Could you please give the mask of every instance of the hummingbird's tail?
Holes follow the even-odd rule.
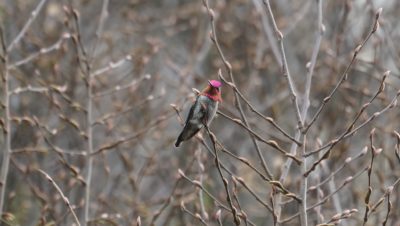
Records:
[[[179,135],[175,143],[175,146],[178,147],[179,147],[180,143],[187,140],[191,139],[202,127],[201,123],[200,126],[194,125],[190,124],[192,123],[187,123],[184,127],[182,131]]]
[[[179,147],[180,143],[184,140],[182,140],[183,132],[181,132],[177,139],[175,143],[175,147]]]

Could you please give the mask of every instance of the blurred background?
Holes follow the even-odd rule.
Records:
[[[77,225],[71,212],[54,184],[58,185],[71,204],[81,224],[88,220],[89,225],[139,225],[138,216],[142,225],[235,225],[222,180],[217,170],[209,137],[204,133],[177,148],[173,145],[196,94],[192,88],[202,90],[209,79],[218,79],[218,69],[229,82],[229,75],[210,36],[211,27],[209,15],[202,1],[164,0],[160,1],[122,0],[101,1],[97,0],[0,0],[0,19],[5,47],[1,52],[1,81],[1,145],[2,173],[8,168],[2,222],[11,225]],[[365,199],[370,181],[372,193],[367,203],[371,207],[378,204],[373,212],[367,212],[368,225],[378,225],[387,220],[387,225],[400,225],[398,187],[396,181],[400,176],[400,166],[395,154],[398,143],[394,131],[398,130],[398,107],[392,104],[400,87],[398,64],[400,51],[397,44],[400,40],[399,13],[400,2],[393,0],[359,0],[321,1],[322,7],[323,34],[312,78],[309,110],[305,122],[310,122],[325,98],[336,86],[347,67],[351,64],[347,77],[309,130],[305,139],[305,152],[312,151],[340,137],[358,117],[351,130],[364,123],[362,127],[333,146],[331,153],[307,178],[309,188],[323,182],[318,188],[310,189],[307,194],[307,207],[325,201],[307,211],[309,225],[337,222],[341,225],[359,225],[363,223],[366,209]],[[282,72],[280,47],[262,0],[209,0],[215,15],[215,23],[219,45],[231,65],[236,87],[258,112],[272,119],[293,138],[298,130],[296,116],[287,82]],[[248,130],[231,119],[242,119],[235,102],[235,93],[229,85],[224,84],[222,91],[223,101],[219,109],[225,116],[217,115],[210,128],[219,141],[232,155],[223,152],[219,153],[233,204],[239,213],[242,225],[273,225],[275,211],[280,225],[299,225],[299,203],[290,197],[277,198],[281,193],[259,174],[267,176],[261,158],[265,161],[273,180],[280,180],[285,188],[299,196],[304,179],[301,165],[292,163],[285,174],[288,158],[269,145],[258,141],[256,147]],[[321,29],[318,24],[318,1],[271,0],[271,4],[278,27],[284,36],[284,49],[300,106],[305,103],[305,85],[312,54]],[[249,128],[265,140],[272,140],[289,153],[294,143],[239,99]],[[379,20],[379,28],[365,44],[352,65],[354,49],[369,35],[374,24],[376,11],[380,6],[383,10]],[[363,106],[378,92],[384,72],[391,70],[385,81],[385,89],[362,111]],[[383,149],[371,165],[371,148],[370,132],[374,128],[373,147]],[[321,156],[321,152],[306,159],[308,167]],[[5,153],[9,150],[9,167],[4,166]],[[55,182],[50,183],[38,169],[47,173]],[[341,221],[330,221],[339,212]],[[296,148],[296,156],[301,159],[301,148]],[[86,206],[89,210],[89,219],[84,218]],[[247,159],[251,168],[238,158]],[[365,169],[372,165],[370,177]],[[387,188],[393,185],[393,193],[387,192]],[[90,203],[84,200],[89,191]],[[342,186],[348,176],[353,179]],[[6,143],[9,135],[10,149]]]

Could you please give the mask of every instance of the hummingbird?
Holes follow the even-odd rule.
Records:
[[[185,141],[191,138],[201,129],[205,126],[209,126],[217,111],[218,106],[218,102],[222,102],[221,95],[221,89],[222,83],[217,80],[209,80],[207,87],[203,89],[197,97],[194,103],[191,107],[189,112],[183,129],[176,141],[175,146],[178,147],[182,141]]]

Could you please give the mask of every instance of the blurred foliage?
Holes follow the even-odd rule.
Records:
[[[50,175],[68,198],[79,219],[83,221],[84,197],[88,167],[88,122],[87,118],[88,86],[87,74],[95,74],[92,84],[93,89],[92,134],[94,146],[90,212],[90,225],[135,225],[139,215],[143,225],[199,225],[199,219],[182,210],[181,203],[189,210],[205,219],[211,225],[218,225],[216,217],[220,206],[204,192],[202,198],[206,214],[202,210],[198,187],[179,176],[178,169],[182,169],[187,177],[200,182],[206,190],[227,206],[225,190],[217,172],[210,142],[206,134],[186,142],[177,151],[173,145],[182,123],[171,104],[175,104],[183,120],[195,96],[191,88],[201,90],[209,79],[218,79],[217,72],[220,68],[225,78],[229,77],[209,35],[211,29],[208,15],[201,1],[164,0],[160,1],[122,0],[109,2],[101,35],[97,33],[101,18],[103,1],[75,0],[48,1],[45,4],[14,49],[7,53],[10,93],[4,94],[4,80],[0,83],[2,127],[4,136],[0,137],[1,145],[5,144],[5,98],[9,98],[12,155],[9,170],[3,219],[10,225],[73,225],[74,221],[60,194],[36,169],[42,169]],[[370,31],[378,8],[383,7],[379,29],[366,44],[348,73],[348,78],[340,87],[307,134],[306,151],[312,151],[338,137],[345,131],[362,107],[377,92],[384,71],[392,71],[385,82],[386,88],[361,115],[356,126],[387,106],[400,88],[398,64],[400,58],[396,40],[400,40],[399,13],[400,2],[394,0],[323,1],[323,22],[325,29],[313,75],[308,123],[326,96],[330,93],[349,64],[355,49]],[[231,65],[238,89],[260,113],[271,118],[293,137],[297,128],[297,123],[286,80],[282,73],[274,33],[266,28],[271,25],[261,0],[209,1],[216,16],[217,37],[224,53]],[[369,133],[376,127],[375,146],[384,149],[373,164],[371,203],[376,202],[400,175],[393,151],[397,142],[392,131],[399,130],[397,106],[378,117],[351,136],[342,140],[334,147],[329,159],[322,163],[328,171],[320,167],[308,177],[309,187],[316,185],[340,168],[348,157],[358,155],[365,146],[370,146]],[[271,0],[277,24],[284,35],[284,45],[290,71],[299,94],[299,103],[304,104],[304,87],[310,59],[318,32],[316,1]],[[231,120],[219,114],[210,128],[227,150],[249,161],[252,168],[226,154],[220,154],[222,163],[237,177],[241,177],[260,199],[272,206],[270,197],[278,194],[253,168],[264,174],[249,132]],[[309,211],[309,224],[314,225],[328,221],[336,214],[347,209],[359,209],[342,225],[358,225],[362,223],[365,209],[364,198],[368,189],[367,174],[363,173],[320,207]],[[40,0],[2,0],[0,4],[0,20],[6,45],[14,41]],[[255,225],[273,225],[273,215],[245,188],[238,183],[236,208],[241,209]],[[343,168],[332,181],[309,193],[308,202],[310,206],[339,187],[347,177],[354,176],[370,163],[370,147],[368,153]],[[269,123],[258,116],[242,101],[244,111],[252,130],[263,138],[276,141],[285,151],[289,151],[292,143]],[[287,158],[266,144],[257,142],[275,180],[279,180]],[[225,83],[220,111],[235,119],[241,117],[236,108],[233,90]],[[287,176],[280,182],[290,191],[299,194],[302,180],[301,166],[293,164]],[[280,221],[297,213],[299,204],[286,197],[282,203],[273,203],[282,207]],[[397,185],[391,197],[393,205],[388,225],[398,225],[400,203]],[[367,225],[379,225],[386,217],[386,201],[375,213],[371,213]],[[224,225],[233,225],[232,214],[222,209],[221,220]],[[294,219],[281,225],[299,225],[299,218]],[[306,159],[308,166],[317,159],[317,155]],[[0,68],[3,77],[7,66],[2,61]],[[231,190],[234,181],[226,174]],[[74,9],[78,16],[79,30],[73,13]],[[272,32],[272,42],[268,37],[268,32]]]

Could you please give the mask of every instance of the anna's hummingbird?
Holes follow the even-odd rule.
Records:
[[[188,115],[183,129],[176,141],[175,146],[179,147],[180,143],[191,138],[205,125],[209,126],[212,120],[216,113],[218,106],[218,102],[222,102],[221,96],[221,92],[220,88],[222,84],[219,80],[210,80],[208,86],[197,96],[196,100],[193,105],[192,105]]]

